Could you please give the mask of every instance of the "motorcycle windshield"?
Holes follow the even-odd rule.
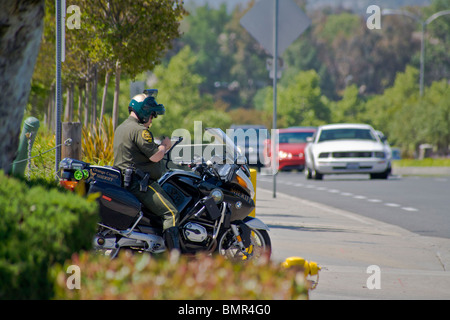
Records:
[[[225,154],[221,154],[226,158],[227,162],[234,163],[236,160],[239,161],[239,159],[245,159],[240,150],[229,136],[227,136],[225,132],[219,128],[206,128],[205,131],[205,138],[210,140],[213,145],[223,145]],[[217,153],[216,151],[216,155],[218,155]]]

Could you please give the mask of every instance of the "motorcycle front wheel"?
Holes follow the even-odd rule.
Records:
[[[271,247],[271,241],[268,232],[265,230],[256,229],[252,229],[250,238],[251,242],[250,246],[245,249],[245,251],[242,251],[239,245],[238,240],[230,228],[219,237],[217,249],[218,253],[224,256],[228,259],[234,261],[240,261],[244,260],[257,259],[262,256],[270,257],[272,248]]]

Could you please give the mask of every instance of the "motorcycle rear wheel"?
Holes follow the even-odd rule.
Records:
[[[256,229],[252,229],[251,236],[251,245],[247,248],[246,248],[245,252],[241,251],[238,241],[234,235],[231,229],[229,229],[222,234],[219,238],[217,249],[218,253],[224,256],[228,259],[234,261],[240,261],[244,260],[257,259],[264,256],[270,257],[272,248],[271,247],[271,241],[268,232],[265,230]]]

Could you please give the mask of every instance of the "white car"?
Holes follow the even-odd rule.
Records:
[[[371,179],[387,179],[391,171],[391,153],[388,146],[382,141],[377,133],[370,125],[362,124],[330,124],[319,127],[314,136],[310,139],[305,151],[305,174],[308,180],[312,178],[318,180],[322,179],[324,174],[358,174],[365,173],[370,174]]]

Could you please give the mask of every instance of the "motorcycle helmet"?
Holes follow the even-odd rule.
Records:
[[[149,121],[151,115],[154,119],[159,115],[163,115],[165,112],[165,108],[163,104],[158,104],[155,99],[155,94],[147,94],[148,90],[145,90],[144,93],[134,96],[131,100],[128,108],[129,112],[134,111],[138,118],[141,123],[145,123]]]

